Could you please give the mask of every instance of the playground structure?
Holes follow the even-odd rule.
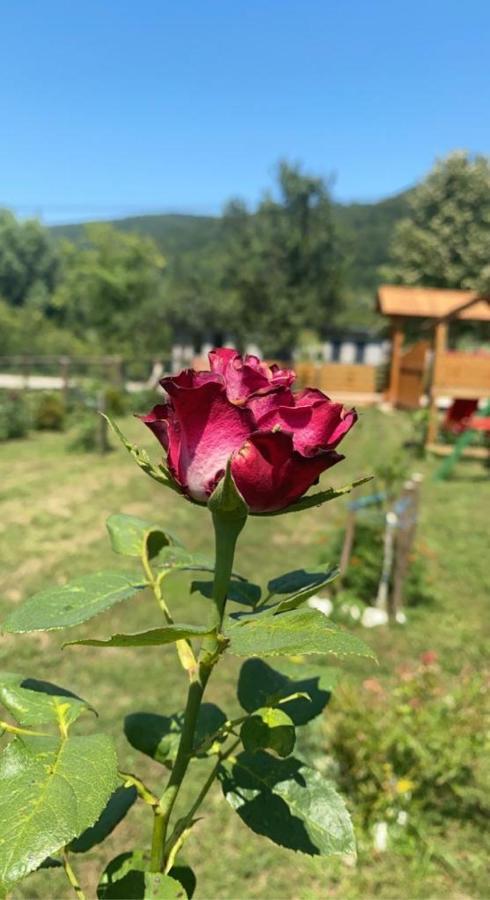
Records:
[[[476,435],[480,433],[484,435],[487,443],[487,458],[490,462],[490,402],[488,402],[483,410],[478,411],[478,403],[474,400],[459,400],[454,401],[446,416],[446,428],[454,434],[459,435],[450,453],[444,460],[435,473],[435,480],[443,480],[449,477],[458,461],[475,439]]]
[[[438,442],[439,420],[439,409],[443,401],[460,400],[482,401],[490,397],[490,353],[483,350],[472,353],[448,349],[449,325],[454,320],[490,323],[490,301],[473,292],[402,286],[382,285],[378,291],[378,310],[390,319],[392,332],[392,353],[387,398],[392,405],[399,408],[416,409],[420,407],[424,393],[429,395],[429,422],[427,431],[426,448],[440,454],[452,453],[452,447]],[[407,332],[419,331],[420,339],[405,351],[404,344]]]
[[[339,567],[340,578],[346,573],[353,553],[359,514],[366,510],[376,509],[382,511],[384,537],[383,542],[383,552],[377,596],[372,598],[372,606],[380,612],[376,624],[404,622],[404,596],[417,529],[422,477],[419,473],[414,473],[404,484],[401,491],[397,497],[392,497],[385,491],[358,497],[347,504],[348,513]]]

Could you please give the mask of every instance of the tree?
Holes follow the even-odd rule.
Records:
[[[266,194],[253,215],[241,201],[231,201],[225,210],[223,222],[224,247],[225,251],[223,285],[233,298],[235,332],[240,342],[256,341],[263,353],[285,359],[290,358],[299,329],[310,328],[320,332],[327,326],[339,303],[340,262],[338,245],[332,219],[332,204],[323,180],[302,173],[299,168],[283,162],[279,165],[278,177],[279,197]]]
[[[49,233],[37,220],[18,221],[12,213],[6,210],[0,210],[0,296],[11,305],[19,307],[30,303],[39,309],[48,307],[50,296],[56,284],[59,270],[59,256],[56,245]]]
[[[437,163],[426,179],[414,189],[409,198],[410,214],[396,225],[391,250],[392,263],[383,269],[383,277],[387,280],[412,285],[459,289],[474,289],[484,292],[490,290],[490,159],[484,156],[473,156],[464,152],[455,152]]]
[[[80,247],[65,242],[62,246],[63,260],[62,279],[54,299],[61,320],[68,329],[85,338],[96,348],[109,353],[131,356],[139,354],[151,355],[163,352],[168,346],[168,331],[163,296],[163,274],[165,262],[154,242],[149,238],[130,233],[123,233],[106,224],[86,225],[84,242]]]
[[[208,341],[217,347],[225,342],[228,335],[236,332],[236,305],[231,292],[224,289],[222,283],[223,261],[219,246],[206,250],[192,250],[177,256],[170,262],[165,285],[165,304],[167,312],[167,320],[174,338],[192,342],[195,350],[199,353],[203,341]]]

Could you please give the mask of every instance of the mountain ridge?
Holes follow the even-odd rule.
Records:
[[[378,268],[388,261],[390,239],[396,222],[407,214],[409,209],[408,202],[412,190],[408,189],[373,203],[332,203],[332,215],[337,228],[341,252],[344,259],[345,286],[348,292],[373,294],[378,280]],[[221,216],[175,213],[137,215],[97,221],[127,232],[135,232],[152,237],[169,259],[192,251],[200,252],[219,245],[220,239]],[[51,233],[57,238],[70,240],[76,243],[82,240],[85,226],[92,223],[85,222],[50,226]]]

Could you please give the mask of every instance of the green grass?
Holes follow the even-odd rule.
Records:
[[[120,447],[106,457],[66,452],[67,435],[47,433],[0,445],[0,558],[2,615],[36,590],[101,567],[125,567],[123,558],[112,557],[105,531],[105,521],[112,512],[125,512],[155,520],[175,532],[190,548],[211,554],[212,540],[208,515],[148,479]],[[444,837],[428,831],[426,853],[384,854],[363,853],[354,870],[334,862],[290,854],[249,832],[223,800],[217,787],[206,800],[205,819],[199,823],[185,853],[198,875],[197,900],[267,897],[304,900],[320,897],[355,898],[378,896],[388,898],[467,897],[486,896],[482,838],[476,826],[468,821]],[[409,610],[408,626],[363,632],[362,636],[375,648],[381,664],[375,674],[387,686],[395,668],[410,662],[426,649],[438,650],[444,670],[455,674],[464,664],[481,669],[488,635],[483,619],[490,584],[487,535],[490,485],[481,464],[461,462],[452,481],[435,483],[430,476],[436,463],[417,464],[425,473],[418,545],[426,556],[435,602]],[[121,719],[136,709],[170,713],[182,707],[185,688],[172,648],[96,650],[82,647],[60,650],[62,634],[3,636],[0,651],[2,668],[55,681],[87,698],[99,710],[98,728],[111,732],[117,741],[122,768],[139,773],[156,790],[162,785],[163,769],[131,749],[121,732]],[[342,499],[311,512],[249,521],[239,545],[237,569],[254,581],[263,581],[286,570],[315,564],[327,554],[334,534],[345,522],[346,500]],[[411,428],[407,417],[368,410],[345,442],[346,459],[324,481],[339,485],[369,471],[398,447]],[[117,852],[148,844],[150,821],[145,809],[136,806],[109,841],[88,859],[74,862],[89,897],[93,896],[100,868]],[[76,630],[77,635],[104,637],[115,631],[136,630],[160,624],[159,611],[150,596],[140,595]],[[222,661],[209,687],[209,697],[232,714],[237,708],[233,690],[239,663]],[[35,874],[13,892],[13,897],[71,896],[57,870]],[[172,607],[182,621],[203,618],[205,600],[187,596],[188,580],[175,576],[171,592]],[[126,433],[159,456],[157,447],[137,421],[124,421]],[[203,776],[201,764],[196,764],[186,793],[193,795]],[[344,677],[361,680],[373,674],[367,663]]]

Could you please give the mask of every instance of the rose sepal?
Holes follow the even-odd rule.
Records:
[[[168,468],[161,463],[157,466],[152,462],[146,451],[131,443],[125,436],[117,424],[110,419],[106,414],[101,413],[108,423],[113,432],[143,471],[157,482],[169,488],[180,495],[184,495],[182,489],[172,476]]]
[[[213,583],[214,623],[218,631],[221,627],[229,584],[231,579],[233,559],[237,540],[239,535],[246,523],[249,510],[237,488],[231,473],[231,459],[228,459],[224,475],[215,488],[208,501],[208,505],[212,516],[215,534],[215,575]]]
[[[298,501],[284,508],[277,510],[251,513],[251,515],[260,517],[281,515],[288,513],[298,512],[315,507],[321,506],[323,504],[350,492],[355,488],[372,480],[374,476],[370,475],[357,479],[351,483],[344,485],[339,488],[330,488],[325,491],[320,491],[303,497]]]

